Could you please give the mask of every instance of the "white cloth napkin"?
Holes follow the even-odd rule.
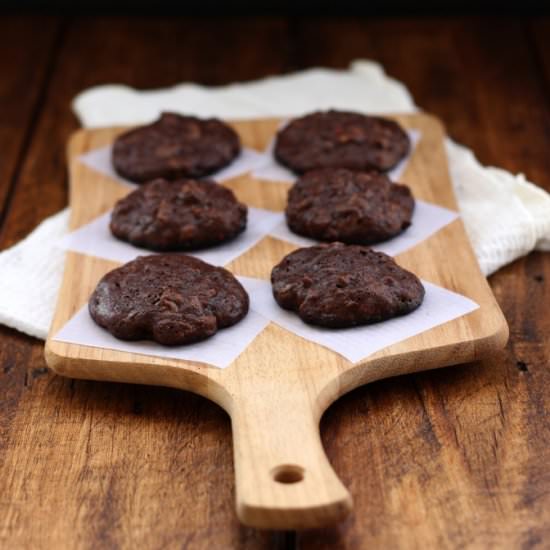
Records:
[[[295,116],[317,109],[338,108],[370,113],[399,112],[413,112],[417,109],[406,87],[385,74],[381,66],[369,61],[355,61],[347,71],[313,69],[285,76],[268,78],[260,81],[214,88],[185,84],[164,90],[140,92],[124,86],[110,85],[96,87],[79,94],[72,105],[84,127],[139,124],[154,120],[162,110],[228,118],[250,118],[272,116]],[[526,180],[523,175],[513,175],[501,169],[482,167],[469,150],[448,140],[446,146],[450,169],[462,216],[482,270],[487,275],[534,249],[550,250],[550,195]],[[23,241],[0,255],[0,322],[36,337],[44,339],[49,327],[62,274],[64,253],[54,244],[67,230],[68,214],[66,210],[43,222]]]

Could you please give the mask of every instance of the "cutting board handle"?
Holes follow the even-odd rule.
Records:
[[[353,507],[350,495],[333,470],[322,447],[319,431],[319,415],[307,396],[294,387],[285,392],[277,392],[276,399],[271,391],[267,396],[261,391],[242,393],[230,408],[233,433],[236,486],[237,513],[242,523],[253,527],[290,530],[325,526],[342,520]]]

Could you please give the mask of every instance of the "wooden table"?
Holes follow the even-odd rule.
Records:
[[[354,548],[541,548],[550,545],[550,308],[550,255],[534,253],[491,276],[491,285],[510,325],[511,339],[506,350],[487,361],[384,381],[356,390],[335,403],[322,420],[322,439],[335,469],[355,498],[355,514],[337,528],[303,533],[263,532],[241,527],[235,518],[230,420],[219,407],[195,395],[167,389],[70,380],[51,375],[44,364],[42,342],[0,327],[0,547],[7,548]],[[69,108],[74,94],[94,84],[118,82],[141,88],[162,87],[189,80],[213,86],[321,65],[342,68],[355,58],[378,59],[391,75],[407,83],[419,106],[443,118],[452,137],[474,149],[482,162],[520,172],[550,190],[550,20],[450,19],[284,19],[178,20],[106,18],[71,19],[3,17],[0,21],[0,248],[6,248],[25,236],[38,223],[67,204],[64,142],[78,125]]]

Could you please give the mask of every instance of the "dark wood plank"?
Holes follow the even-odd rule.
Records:
[[[14,176],[18,168],[40,102],[48,67],[60,28],[60,24],[57,18],[37,18],[9,17],[5,16],[0,19],[0,72],[2,76],[0,80],[0,151],[2,151],[2,161],[0,165],[0,206],[5,204],[11,188]],[[0,214],[0,225],[4,215]]]
[[[240,527],[234,513],[234,485],[230,423],[225,413],[212,403],[191,394],[162,389],[76,381],[56,377],[46,372],[42,345],[6,330],[0,334],[1,363],[10,373],[11,383],[19,388],[18,397],[5,405],[9,424],[0,449],[0,546],[15,548],[102,548],[125,547],[162,548],[286,548],[289,541],[287,534],[260,532]],[[68,28],[18,181],[0,241],[4,245],[17,241],[46,216],[66,205],[64,148],[69,134],[78,125],[70,110],[70,101],[80,90],[96,84],[118,82],[143,88],[161,87],[188,80],[209,84],[223,84],[238,79],[257,78],[286,69],[286,24],[279,20],[236,20],[228,21],[121,19],[78,19]]]
[[[550,477],[546,468],[550,455],[546,442],[550,435],[549,400],[550,374],[547,369],[550,347],[547,337],[550,321],[546,305],[550,294],[543,281],[550,279],[550,257],[537,253],[506,268],[491,278],[492,287],[511,326],[511,341],[506,351],[485,362],[385,381],[358,390],[340,400],[327,412],[322,423],[323,441],[335,467],[355,497],[355,515],[338,528],[299,534],[299,548],[443,548],[542,547],[549,536]],[[304,45],[300,62],[304,66],[325,63],[341,68],[357,57],[375,58],[384,64],[389,74],[407,82],[419,106],[444,118],[451,135],[475,149],[482,161],[523,173],[550,189],[548,158],[550,119],[548,105],[521,22],[506,20],[345,21],[304,23],[297,33]]]
[[[535,60],[538,66],[540,80],[546,96],[547,101],[550,101],[550,16],[543,18],[533,19],[528,22],[527,33],[527,37],[531,46]]]

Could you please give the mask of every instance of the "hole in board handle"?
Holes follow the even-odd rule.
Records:
[[[272,474],[274,481],[284,484],[292,484],[300,482],[304,479],[304,474],[305,470],[301,466],[295,465],[282,465],[277,467],[272,470]]]

